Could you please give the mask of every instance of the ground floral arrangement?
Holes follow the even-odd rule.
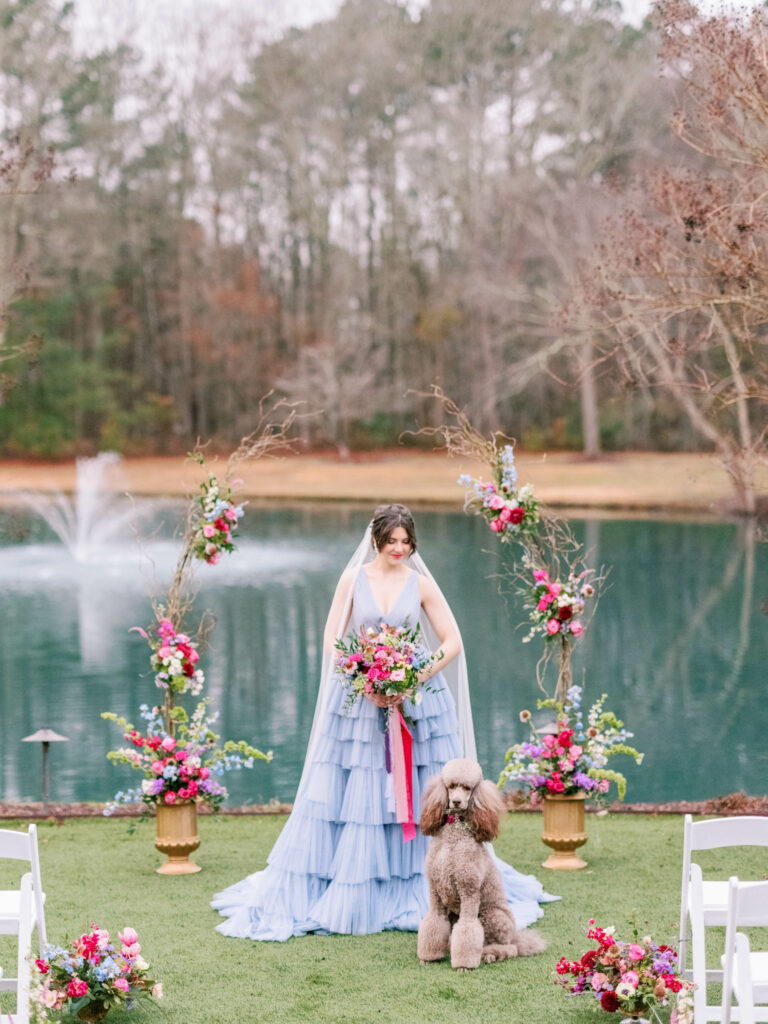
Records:
[[[574,962],[562,957],[556,966],[557,982],[571,995],[589,994],[605,1012],[648,1013],[660,1024],[659,1007],[673,1005],[670,1024],[693,1024],[692,985],[680,977],[677,954],[672,946],[655,943],[649,935],[639,938],[639,933],[634,928],[634,942],[619,941],[614,935],[615,927],[601,928],[591,919],[586,936],[597,944]]]
[[[150,978],[150,965],[143,959],[137,933],[133,928],[125,928],[119,934],[119,947],[112,943],[108,932],[93,925],[90,932],[82,935],[67,947],[49,946],[42,957],[34,961],[30,994],[31,1024],[60,1020],[77,1016],[85,1020],[99,1020],[114,1006],[130,1010],[140,1003],[162,997],[162,985]]]
[[[626,792],[626,780],[623,774],[606,767],[609,758],[619,754],[629,755],[640,765],[644,755],[625,742],[633,736],[613,713],[602,709],[607,695],[602,695],[589,709],[585,724],[581,707],[583,689],[579,686],[571,686],[563,703],[550,699],[537,702],[540,708],[551,708],[557,711],[557,732],[540,736],[534,729],[531,712],[526,709],[520,713],[521,721],[529,723],[532,737],[530,741],[516,744],[507,751],[505,765],[498,782],[500,788],[509,782],[521,783],[529,788],[533,804],[550,795],[570,795],[582,792],[595,796],[607,793],[612,781],[617,785],[618,799],[623,800]]]

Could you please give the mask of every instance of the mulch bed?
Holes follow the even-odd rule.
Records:
[[[649,815],[670,814],[714,815],[719,816],[768,815],[768,796],[748,796],[743,793],[735,793],[705,801],[680,801],[664,803],[612,803],[604,809],[611,813],[624,814],[645,814]],[[68,818],[102,817],[104,804],[88,803],[49,803],[46,809],[41,802],[10,803],[0,802],[0,819],[25,819],[62,821]],[[268,804],[256,804],[224,809],[220,813],[234,816],[247,815],[288,814],[292,808],[291,804],[272,801]],[[536,812],[540,809],[521,799],[520,794],[505,794],[505,799],[510,810],[526,812]],[[113,812],[112,817],[138,817],[142,812],[141,805],[120,806]],[[589,812],[602,813],[601,808],[587,808]],[[200,807],[199,814],[211,813],[204,807]]]

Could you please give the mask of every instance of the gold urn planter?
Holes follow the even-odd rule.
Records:
[[[542,841],[554,851],[542,864],[547,868],[561,870],[573,870],[586,867],[586,862],[576,854],[576,850],[587,842],[588,837],[585,831],[585,794],[582,792],[570,795],[549,795],[543,798],[543,826]]]
[[[189,859],[189,855],[199,847],[200,843],[197,826],[197,807],[194,800],[182,800],[170,805],[157,804],[155,847],[169,859],[157,869],[158,873],[175,875],[195,873],[202,869]]]

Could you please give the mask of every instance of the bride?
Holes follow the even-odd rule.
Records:
[[[420,672],[420,682],[430,681],[418,704],[406,699],[401,710],[411,720],[413,818],[418,823],[420,794],[429,779],[452,757],[476,757],[465,662],[458,626],[441,592],[418,553],[413,518],[406,506],[394,504],[378,507],[362,541],[339,580],[326,625],[322,676],[303,773],[291,814],[269,856],[267,867],[215,895],[211,905],[227,918],[216,929],[229,936],[280,941],[309,932],[363,934],[389,929],[416,931],[430,903],[424,871],[428,838],[399,824],[393,809],[385,732],[387,698],[370,695],[349,707],[348,692],[334,673],[335,641],[364,626],[414,626],[418,622],[437,659]],[[523,876],[495,857],[519,928],[542,916],[539,903],[550,899],[534,876]]]

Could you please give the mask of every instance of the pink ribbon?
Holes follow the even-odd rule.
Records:
[[[391,764],[395,804],[395,819],[402,824],[404,843],[416,838],[413,808],[412,769],[412,737],[399,709],[393,709],[388,716],[387,727],[391,756]]]

